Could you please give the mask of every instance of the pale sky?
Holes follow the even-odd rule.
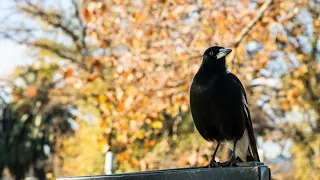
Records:
[[[22,46],[7,40],[0,39],[0,79],[6,78],[7,75],[14,70],[15,67],[19,65],[23,65],[28,64],[32,62],[32,58],[30,57],[28,53],[28,49],[24,46]],[[5,0],[0,0],[0,21],[5,18],[8,13],[12,10],[12,6],[11,6],[13,1]]]
[[[9,41],[0,39],[0,77],[5,78],[8,74],[12,72],[16,66],[29,64],[32,62],[32,58],[30,57],[28,53],[28,49],[24,46],[19,45]]]
[[[29,49],[25,46],[20,45],[8,40],[4,40],[0,38],[0,79],[6,78],[7,75],[11,73],[14,69],[16,67],[20,65],[24,65],[29,64],[35,59],[31,54]],[[8,14],[11,14],[15,7],[14,6],[14,1],[12,0],[0,0],[0,22],[8,16]],[[67,9],[70,4],[70,1],[58,0],[47,0],[45,5],[52,7],[56,6],[57,7],[62,7]],[[24,16],[18,15],[13,17],[12,18],[12,15],[10,20],[16,20],[21,22],[21,17],[23,20]],[[2,27],[4,27],[3,24],[0,24],[0,32]]]

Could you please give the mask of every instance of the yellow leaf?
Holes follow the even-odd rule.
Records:
[[[151,128],[157,129],[161,129],[163,126],[162,122],[160,121],[153,121],[151,125],[153,127]]]
[[[129,95],[130,94],[131,94],[134,89],[134,88],[135,87],[131,86],[127,88],[125,92],[125,94]]]
[[[136,21],[138,22],[142,22],[145,18],[145,17],[141,12],[137,12],[135,15]]]
[[[299,54],[298,53],[297,58],[299,61],[303,61],[305,57],[304,54]]]
[[[139,48],[141,45],[141,43],[139,39],[135,38],[133,38],[132,43],[133,47],[135,48]]]
[[[98,97],[99,104],[100,103],[102,103],[106,101],[107,99],[107,98],[104,94],[100,94]]]
[[[140,139],[144,139],[145,135],[145,131],[143,130],[139,130],[137,134],[137,138]]]

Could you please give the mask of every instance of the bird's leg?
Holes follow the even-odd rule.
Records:
[[[210,163],[208,165],[209,168],[218,167],[219,167],[219,164],[215,161],[215,157],[218,149],[220,145],[220,143],[219,141],[216,147],[213,155],[211,161],[210,159]]]
[[[234,141],[234,147],[232,153],[232,155],[230,160],[231,162],[230,161],[230,166],[235,166],[237,162],[236,155],[236,149],[237,141],[238,140]]]
[[[234,148],[233,146],[232,154],[230,160],[225,163],[224,165],[227,166],[231,166],[229,167],[233,166],[236,166],[237,161],[238,162],[236,158],[236,153],[235,155],[236,151],[237,140],[235,141],[234,142]]]

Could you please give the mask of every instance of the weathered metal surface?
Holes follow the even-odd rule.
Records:
[[[239,163],[237,167],[210,168],[197,167],[191,168],[172,169],[164,170],[148,171],[131,173],[117,174],[110,175],[90,176],[74,177],[58,178],[58,180],[177,180],[182,179],[186,180],[190,179],[195,180],[235,180],[233,179],[242,180],[270,180],[270,169],[262,163],[256,163],[252,164],[244,163]]]

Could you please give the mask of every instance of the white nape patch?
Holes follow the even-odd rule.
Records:
[[[247,160],[247,156],[249,153],[248,149],[249,147],[249,139],[247,130],[245,129],[243,136],[237,141],[236,152],[235,151],[236,157],[238,157],[244,162],[248,161]],[[226,141],[227,146],[232,150],[233,150],[234,142],[232,141]]]

